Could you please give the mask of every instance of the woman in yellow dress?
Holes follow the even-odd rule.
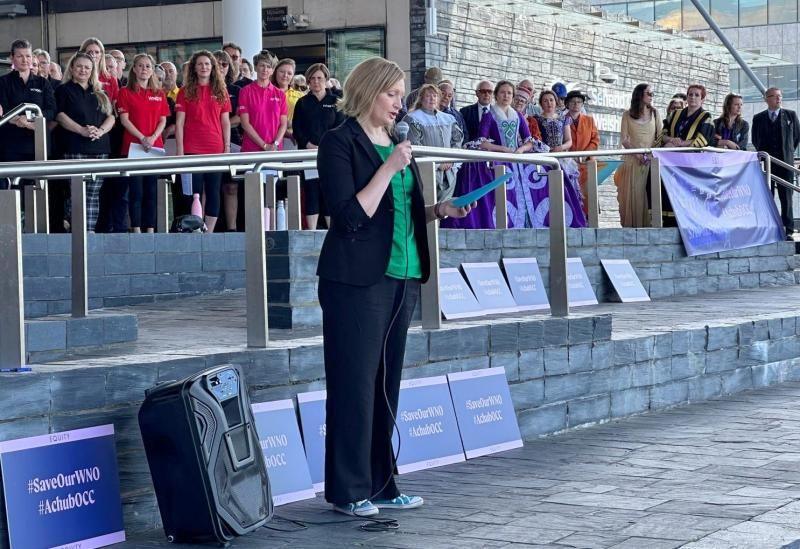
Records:
[[[646,155],[625,155],[623,164],[617,170],[614,178],[617,189],[621,223],[623,227],[644,227],[650,225],[647,195],[646,191],[650,160]],[[621,125],[621,143],[624,148],[652,148],[657,141],[660,125],[658,114],[652,104],[653,92],[649,84],[643,83],[636,86],[632,94],[630,109],[623,114]]]

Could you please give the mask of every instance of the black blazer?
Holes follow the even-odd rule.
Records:
[[[337,282],[359,286],[367,286],[377,283],[385,274],[390,258],[394,226],[394,203],[390,185],[384,195],[374,215],[369,217],[358,202],[356,194],[368,184],[383,162],[373,144],[355,119],[347,118],[343,124],[325,134],[319,146],[317,160],[321,190],[331,216],[331,226],[325,238],[320,255],[317,271],[319,277]],[[430,272],[425,210],[420,174],[416,163],[412,160],[410,170],[414,177],[411,212],[422,271],[422,282],[426,281]]]
[[[795,111],[781,108],[779,116],[781,124],[783,141],[782,154],[780,159],[788,163],[793,163],[794,151],[800,143],[800,122]],[[767,135],[770,126],[769,111],[766,110],[754,115],[751,134],[753,144],[756,150],[769,152],[774,155],[778,151],[767,151]]]
[[[477,139],[479,131],[479,108],[478,103],[474,103],[474,104],[461,108],[459,112],[461,113],[466,127],[466,131],[463,142],[465,143]]]
[[[735,123],[732,129],[733,130],[731,140],[736,143],[740,150],[746,150],[749,136],[749,124],[745,119],[741,119]],[[725,127],[725,121],[720,117],[714,121],[715,134],[720,136],[722,140],[722,134]]]

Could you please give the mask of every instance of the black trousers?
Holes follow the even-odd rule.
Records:
[[[384,276],[380,282],[366,288],[320,279],[318,292],[323,314],[324,354],[327,392],[326,421],[325,499],[333,504],[344,504],[370,498],[391,499],[400,495],[394,481],[394,461],[392,445],[393,417],[396,413],[408,327],[419,295],[420,283],[416,280],[403,281]],[[382,348],[388,332],[385,365]],[[392,317],[399,311],[397,317],[389,330]]]
[[[791,234],[794,229],[794,221],[792,199],[792,195],[793,191],[781,185],[776,184],[778,196],[781,208],[781,216],[782,222],[787,234]],[[777,176],[790,183],[795,183],[794,174],[789,170],[773,165],[772,169],[772,173]]]

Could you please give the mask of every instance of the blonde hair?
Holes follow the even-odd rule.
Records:
[[[425,84],[419,88],[418,94],[414,103],[411,110],[416,110],[421,108],[425,93],[430,93],[434,94],[441,99],[441,92],[438,86],[434,84]],[[438,108],[438,102],[437,105]]]
[[[152,56],[146,53],[140,53],[134,57],[131,63],[128,76],[127,88],[133,91],[136,91],[138,84],[137,77],[134,71],[134,69],[138,61],[145,59],[149,60],[153,70],[151,75],[148,80],[146,88],[154,92],[160,91],[161,87],[158,82],[155,69],[156,65],[155,61]]]
[[[78,52],[85,53],[89,45],[97,45],[100,49],[101,54],[98,60],[98,77],[102,75],[107,78],[113,77],[108,71],[105,60],[105,49],[103,44],[97,37],[89,37],[83,41]]]
[[[89,88],[92,90],[98,101],[101,112],[107,115],[111,115],[113,111],[111,102],[104,90],[102,84],[99,80],[98,75],[98,69],[92,58],[86,52],[77,52],[68,60],[67,68],[62,81],[65,84],[73,80],[72,68],[77,59],[87,59],[90,63],[92,68],[88,83]]]
[[[358,118],[369,114],[378,95],[392,87],[396,83],[405,78],[402,70],[395,62],[379,57],[371,57],[358,64],[351,72],[344,83],[343,96],[338,105],[339,110],[349,117]]]

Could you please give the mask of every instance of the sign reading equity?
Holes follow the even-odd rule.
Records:
[[[397,419],[397,429],[400,435],[399,441],[396,431],[393,437],[394,452],[399,452],[397,463],[398,472],[402,474],[419,470],[460,462],[465,459],[446,376],[401,381]]]
[[[503,258],[503,265],[513,297],[518,306],[518,310],[534,310],[549,309],[549,303],[542,279],[537,260],[533,258]]]
[[[582,262],[581,258],[567,258],[567,265],[568,293],[568,304],[571,306],[594,305],[599,304]]]
[[[602,259],[601,262],[621,302],[651,301],[648,294],[638,277],[629,260],[611,259]]]
[[[481,307],[464,279],[458,269],[452,268],[440,269],[439,285],[441,310],[446,319],[454,319],[478,316],[483,314]]]
[[[493,263],[463,263],[462,267],[469,283],[473,290],[474,294],[484,313],[489,314],[519,311],[519,309],[508,287],[498,264]]]
[[[299,413],[307,461],[313,485],[316,492],[324,491],[326,422],[326,402],[327,394],[325,390],[297,394]]]
[[[315,497],[310,475],[297,423],[293,401],[289,399],[280,401],[252,404],[260,444],[264,455],[275,506]]]
[[[113,425],[112,424],[9,441],[0,442],[0,462],[8,523],[10,546],[16,549],[71,546],[86,549],[100,547],[125,541]]]
[[[450,390],[465,452],[468,459],[524,446],[523,445],[504,369],[500,367],[448,374]]]

